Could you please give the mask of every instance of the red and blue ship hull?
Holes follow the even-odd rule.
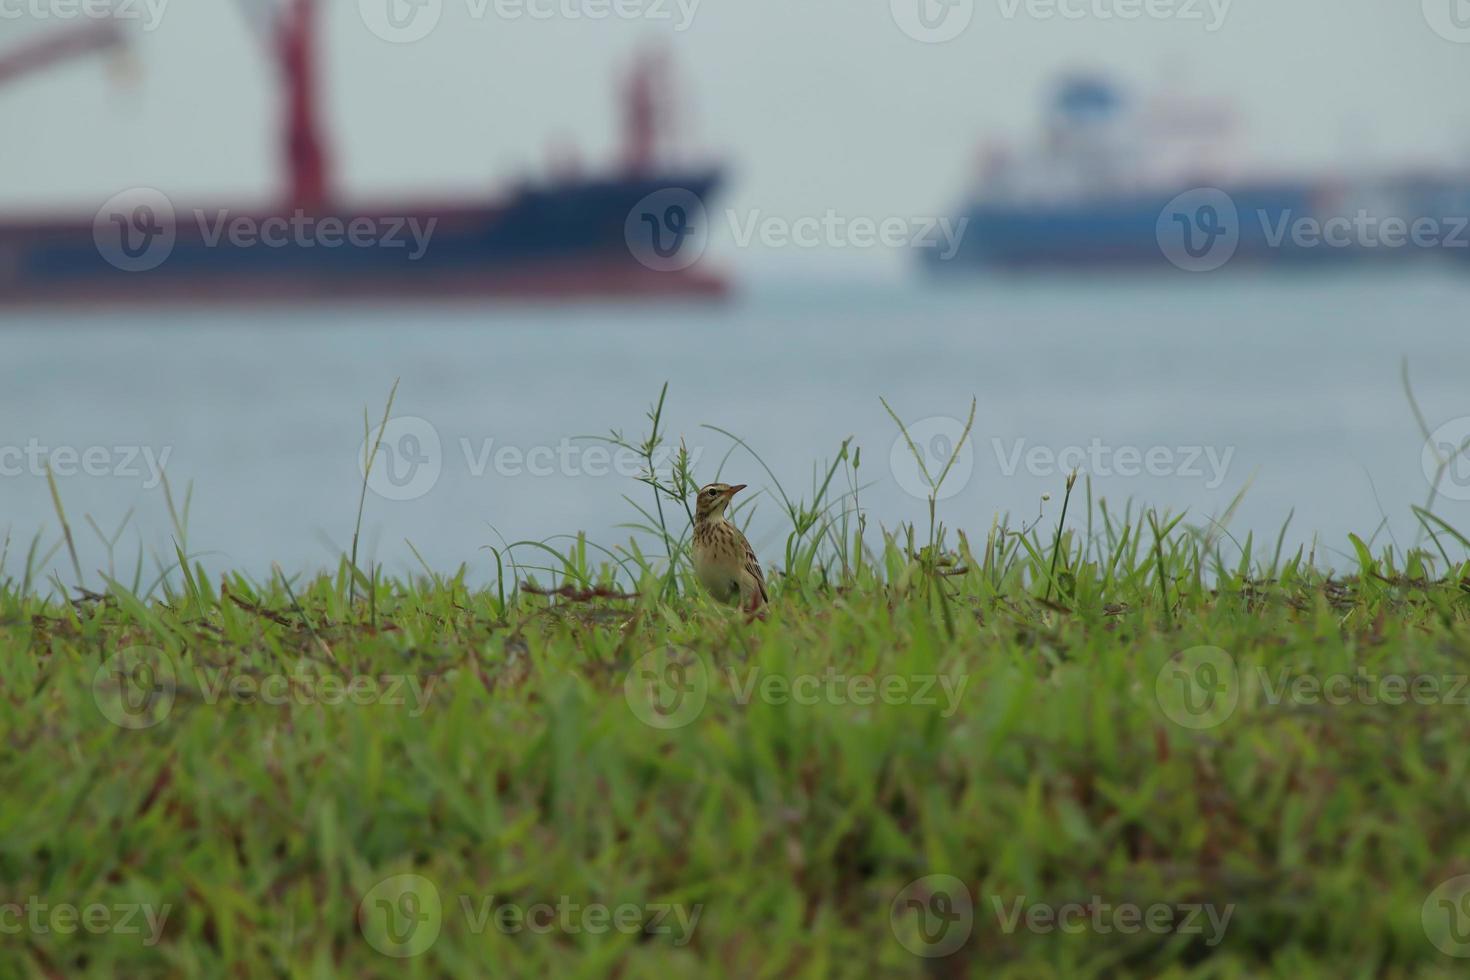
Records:
[[[137,255],[146,253],[150,225],[109,230],[104,216],[0,223],[0,305],[99,304],[181,302],[265,302],[306,300],[507,298],[528,300],[685,295],[718,296],[725,292],[725,281],[693,264],[678,271],[662,271],[640,261],[626,231],[630,214],[648,195],[678,189],[706,202],[719,189],[720,173],[712,170],[569,180],[522,188],[503,201],[478,205],[323,209],[308,216],[311,229],[333,228],[332,237],[283,234],[272,242],[234,237],[224,229],[242,221],[245,227],[284,229],[304,216],[290,212],[235,212],[222,208],[175,207],[164,257],[150,268],[133,268],[108,235],[129,234]],[[355,223],[373,232],[356,239],[343,233]]]

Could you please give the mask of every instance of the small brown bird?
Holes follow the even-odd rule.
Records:
[[[698,490],[692,541],[692,555],[696,575],[703,586],[719,601],[730,602],[738,597],[742,607],[754,612],[767,602],[767,592],[761,567],[745,535],[724,516],[732,497],[747,486],[712,483]]]

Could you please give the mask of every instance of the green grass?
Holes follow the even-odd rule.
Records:
[[[37,582],[35,548],[19,578],[0,578],[0,973],[6,976],[581,976],[1394,977],[1463,975],[1466,962],[1442,951],[1470,921],[1455,878],[1470,868],[1470,547],[1427,516],[1420,546],[1401,555],[1354,541],[1358,567],[1331,576],[1310,560],[1154,512],[1110,512],[1085,483],[1063,489],[1067,526],[995,527],[970,539],[944,528],[934,507],[917,527],[869,530],[858,502],[862,458],[845,444],[804,502],[768,485],[790,521],[767,616],[754,620],[696,594],[682,559],[687,472],[649,481],[636,544],[601,552],[583,540],[495,548],[503,578],[481,589],[457,575],[388,580],[345,559],[335,573],[308,580],[211,577],[189,562],[80,594]],[[1333,679],[1358,677],[1418,679],[1403,704],[1389,704]],[[95,931],[33,917],[35,904],[106,907]],[[1118,930],[1132,922],[1094,904],[1154,915],[1155,929]],[[1046,908],[1068,916],[1068,931],[1044,930]]]

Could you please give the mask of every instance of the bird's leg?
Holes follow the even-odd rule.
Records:
[[[758,619],[765,620],[768,614],[768,608],[755,602],[751,602],[745,611],[745,619],[746,623],[750,623]]]

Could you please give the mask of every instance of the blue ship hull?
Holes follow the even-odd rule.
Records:
[[[1010,269],[1112,267],[1170,270],[1180,267],[1206,269],[1222,266],[1311,265],[1403,258],[1445,251],[1440,240],[1427,247],[1408,241],[1397,247],[1365,245],[1347,232],[1348,240],[1329,243],[1296,233],[1305,218],[1319,227],[1333,219],[1352,218],[1357,209],[1345,206],[1346,195],[1307,184],[1281,184],[1228,189],[1223,196],[1233,208],[1216,206],[1221,192],[1205,197],[1196,192],[1172,192],[1047,205],[979,203],[961,213],[965,224],[959,247],[946,256],[941,245],[922,248],[924,266],[936,274]],[[1442,238],[1453,231],[1453,215],[1466,215],[1463,196],[1442,189],[1408,196],[1394,212],[1407,223],[1424,216],[1435,217]]]

